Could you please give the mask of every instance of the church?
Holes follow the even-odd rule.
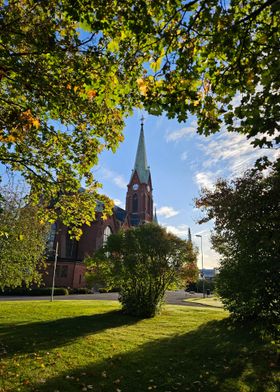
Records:
[[[48,246],[50,256],[47,265],[47,269],[43,276],[43,281],[46,287],[50,287],[52,282],[54,263],[54,256],[56,244],[58,243],[58,253],[55,283],[55,287],[62,287],[79,288],[86,287],[85,274],[86,268],[83,261],[86,256],[91,255],[105,243],[109,235],[116,232],[121,229],[125,229],[148,222],[157,221],[156,213],[153,215],[153,205],[152,182],[150,169],[147,162],[147,158],[144,133],[143,119],[142,118],[138,144],[134,167],[127,187],[126,200],[126,206],[125,210],[115,205],[111,214],[106,220],[101,220],[102,212],[102,204],[96,206],[96,220],[89,226],[83,225],[83,233],[79,241],[71,239],[68,233],[67,227],[58,222],[52,226]]]

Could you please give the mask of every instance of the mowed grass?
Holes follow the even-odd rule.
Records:
[[[223,305],[221,301],[218,297],[212,296],[211,297],[201,298],[188,298],[183,301],[188,302],[192,302],[203,305],[212,306],[214,307],[223,308]]]
[[[238,391],[269,392],[276,392],[279,381],[276,346],[261,340],[250,328],[232,326],[225,311],[218,309],[214,309],[177,306],[165,306],[162,314],[152,319],[141,320],[121,314],[118,303],[107,301],[56,301],[52,303],[45,301],[30,301],[26,302],[0,302],[0,337],[1,341],[0,384],[0,392],[17,391],[66,392],[82,391],[107,392],[177,391],[234,392]]]

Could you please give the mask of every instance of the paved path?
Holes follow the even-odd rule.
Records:
[[[165,298],[165,302],[169,304],[188,306],[208,306],[190,302],[183,301],[188,298],[194,298],[200,297],[203,295],[198,293],[191,294],[187,293],[183,290],[176,291],[167,291]],[[119,294],[117,293],[95,293],[93,294],[86,294],[63,296],[56,296],[54,300],[112,300],[117,301]],[[0,296],[0,301],[20,301],[43,300],[50,300],[50,297],[42,296]]]

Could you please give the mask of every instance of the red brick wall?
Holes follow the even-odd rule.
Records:
[[[82,262],[86,256],[92,255],[96,250],[102,246],[103,242],[103,234],[106,227],[109,225],[113,233],[117,232],[119,230],[120,226],[114,215],[110,216],[107,220],[103,221],[99,212],[97,215],[97,220],[90,225],[92,226],[83,226],[83,233],[77,245],[77,250],[75,255],[71,259],[67,258],[66,246],[67,240],[67,227],[59,223],[57,238],[55,240],[55,246],[57,239],[59,243],[57,268],[55,284],[56,287],[66,287],[77,288],[86,287],[85,275],[86,267]],[[47,269],[43,275],[43,281],[46,287],[52,287],[53,267],[53,260],[48,265]]]
[[[129,214],[133,214],[133,195],[136,194],[138,198],[138,209],[137,213],[141,221],[153,221],[153,207],[152,186],[150,178],[148,184],[141,184],[136,171],[134,174],[128,186],[126,198],[126,210]],[[137,190],[133,190],[133,185],[137,183],[139,187]],[[149,191],[148,189],[149,186]]]
[[[84,264],[80,262],[76,262],[58,261],[57,264],[56,274],[55,281],[55,287],[66,287],[77,288],[86,287],[86,282],[84,277],[86,268]],[[44,285],[47,287],[52,287],[53,271],[54,263],[48,263],[46,271],[44,271],[43,277]]]

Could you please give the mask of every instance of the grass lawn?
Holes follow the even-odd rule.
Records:
[[[52,303],[45,301],[30,301],[26,302],[0,302],[0,391],[5,392],[11,391],[70,392],[78,391],[109,392],[175,391],[236,392],[276,392],[279,379],[279,368],[277,371],[277,360],[276,347],[260,340],[250,328],[232,327],[227,318],[227,313],[222,309],[175,306],[166,305],[161,316],[143,320],[122,315],[118,303],[107,301],[56,301]]]
[[[220,308],[223,308],[223,305],[219,298],[212,296],[213,297],[199,298],[190,298],[183,300],[186,302],[196,302],[194,303],[205,305],[212,306]]]

